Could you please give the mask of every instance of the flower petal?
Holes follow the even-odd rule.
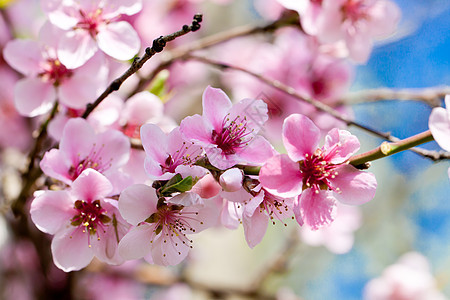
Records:
[[[429,127],[434,139],[438,143],[440,147],[447,151],[450,151],[450,101],[445,101],[449,103],[448,104],[447,109],[440,107],[433,109],[430,115],[429,122]],[[445,99],[450,99],[448,95]]]
[[[85,119],[79,118],[71,118],[66,124],[63,131],[63,136],[60,143],[60,151],[62,151],[73,164],[78,164],[80,161],[80,159],[84,159],[91,151],[96,140],[95,133],[93,129]]]
[[[325,138],[325,143],[324,147],[326,150],[326,155],[329,156],[328,159],[331,163],[338,164],[343,163],[359,150],[360,146],[358,138],[349,132],[345,130],[341,130],[334,128],[330,130]]]
[[[157,200],[156,193],[154,189],[146,185],[142,184],[136,184],[129,187],[122,192],[119,199],[119,210],[123,218],[132,225],[136,225],[151,216],[156,210]]]
[[[245,236],[247,242],[250,248],[254,248],[256,245],[260,243],[264,236],[266,232],[269,218],[265,213],[258,210],[251,216],[243,215],[243,224]]]
[[[66,225],[69,220],[75,215],[74,206],[74,200],[67,191],[46,191],[35,198],[31,204],[30,212],[32,221],[33,221],[38,229],[49,234],[55,234],[61,227]]]
[[[61,63],[70,69],[78,68],[88,61],[98,51],[98,47],[94,39],[90,36],[88,32],[83,30],[77,30],[68,32],[60,38],[59,46],[57,52],[58,57]]]
[[[221,89],[215,88],[208,86],[205,90],[203,94],[202,102],[203,108],[203,117],[210,122],[213,128],[217,132],[221,132],[223,126],[223,122],[226,115],[228,113],[232,106],[231,100],[228,97]]]
[[[154,235],[154,227],[147,224],[143,224],[130,230],[120,241],[118,247],[119,253],[123,258],[127,260],[138,259],[143,257],[150,253],[152,245],[151,241]]]
[[[51,83],[44,82],[38,78],[25,78],[18,81],[14,87],[15,97],[15,106],[20,114],[25,116],[32,117],[44,114],[50,111],[56,99],[55,89]]]
[[[294,161],[299,161],[304,159],[306,154],[312,155],[317,147],[320,137],[320,130],[310,119],[303,115],[297,114],[293,114],[285,119],[283,126],[283,142],[289,156]]]
[[[67,272],[79,270],[87,266],[91,261],[94,256],[93,249],[89,246],[87,233],[83,232],[81,228],[70,227],[56,234],[52,241],[51,248],[55,265],[63,271]]]
[[[333,196],[332,192],[320,190],[318,194],[312,189],[307,189],[299,196],[299,203],[294,206],[294,210],[295,216],[299,224],[303,224],[303,222],[309,226],[312,230],[316,230],[324,226],[331,224],[335,218],[337,210],[336,200]]]
[[[335,188],[339,188],[340,192],[335,194],[336,199],[345,204],[352,205],[358,205],[363,204],[373,199],[376,191],[377,183],[375,176],[369,172],[361,171],[350,165],[344,165],[334,170],[339,173],[336,177],[330,180],[332,184]]]
[[[302,188],[303,184],[302,180],[302,176],[300,172],[298,163],[294,162],[285,154],[275,156],[270,159],[262,166],[259,174],[259,178],[262,186],[274,194],[285,197],[292,197],[298,195],[302,192]]]
[[[127,60],[133,58],[138,52],[140,48],[140,40],[135,30],[129,23],[124,21],[118,22],[113,22],[106,25],[97,35],[98,46],[103,52],[112,57],[119,60]]]
[[[45,62],[44,61],[41,50],[37,42],[30,40],[17,40],[8,41],[3,50],[3,56],[6,62],[13,68],[19,72],[27,76],[34,76],[42,71],[41,63]]]
[[[168,156],[168,138],[166,134],[156,125],[152,124],[145,124],[141,126],[140,133],[141,141],[147,156],[151,159],[155,161],[159,164],[164,164]]]
[[[78,176],[72,184],[72,189],[71,193],[78,199],[82,200],[93,201],[99,199],[101,199],[110,194],[113,188],[112,184],[110,182],[104,175],[93,169],[86,169]]]
[[[205,121],[203,117],[199,115],[195,115],[186,117],[182,120],[180,126],[180,130],[184,137],[188,140],[193,140],[198,141],[200,145],[207,145],[212,143],[212,139],[211,137],[213,128],[212,125]]]

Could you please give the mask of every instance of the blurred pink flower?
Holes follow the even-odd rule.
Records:
[[[4,57],[8,64],[16,70],[27,77],[20,80],[15,84],[15,106],[19,113],[25,116],[32,117],[44,114],[50,111],[51,108],[56,100],[69,108],[78,109],[84,108],[86,104],[93,101],[99,95],[106,85],[107,68],[102,55],[97,55],[93,57],[81,67],[77,68],[69,68],[61,62],[51,42],[58,36],[56,32],[52,32],[47,25],[40,31],[44,34],[52,35],[52,37],[47,37],[49,43],[43,44],[30,40],[13,40],[7,43],[3,51]]]
[[[267,140],[257,134],[260,129],[268,119],[267,110],[267,105],[261,100],[249,99],[245,99],[234,105],[222,90],[209,87],[207,87],[203,95],[203,116],[197,115],[187,117],[181,122],[180,131],[186,138],[203,147],[210,162],[214,166],[220,169],[226,169],[238,163],[246,163],[261,164],[274,154],[273,148]]]
[[[440,147],[447,151],[450,151],[450,95],[446,95],[445,99],[445,103],[446,109],[439,107],[433,109],[430,115],[429,122],[429,128],[431,132],[433,137]],[[450,167],[448,170],[448,175],[450,180]]]
[[[55,235],[52,241],[52,252],[55,265],[62,270],[67,272],[82,269],[90,263],[94,256],[104,262],[111,264],[118,264],[124,262],[117,252],[117,242],[126,232],[128,225],[121,217],[117,208],[117,201],[104,198],[112,192],[113,187],[106,177],[92,169],[85,169],[73,182],[71,190],[37,192],[36,196],[31,205],[30,214],[34,223],[41,231]]]
[[[343,254],[348,252],[352,249],[354,242],[354,232],[361,226],[362,220],[362,215],[358,207],[345,205],[341,204],[337,201],[337,216],[333,223],[330,226],[324,227],[314,231],[307,227],[302,227],[299,229],[299,233],[303,242],[311,246],[324,246],[333,253],[338,254]]]
[[[300,225],[306,224],[315,230],[325,225],[329,225],[334,220],[336,213],[336,200],[348,205],[359,205],[371,200],[375,196],[376,180],[372,173],[361,171],[346,163],[351,156],[360,148],[359,140],[349,132],[344,130],[332,129],[325,138],[325,145],[321,148],[317,148],[320,138],[320,131],[309,118],[298,114],[294,114],[286,118],[283,127],[283,142],[288,154],[280,154],[273,157],[266,162],[261,169],[259,176],[262,186],[274,194],[286,197],[298,197],[293,209],[297,220]]]
[[[296,10],[300,14],[302,27],[305,32],[318,38],[321,42],[326,44],[344,41],[350,57],[355,61],[359,63],[365,63],[368,59],[372,49],[373,39],[382,38],[392,34],[395,30],[400,17],[400,10],[396,4],[387,0],[277,0],[288,9]]]
[[[431,273],[429,264],[426,257],[416,252],[410,252],[401,256],[397,263],[389,266],[383,271],[382,275],[368,282],[364,289],[364,300],[420,300],[424,299],[437,300],[443,300],[447,299],[438,289],[436,282]]]
[[[100,49],[109,56],[119,60],[127,60],[132,58],[140,50],[140,40],[136,32],[128,22],[119,20],[121,15],[133,15],[139,12],[142,8],[142,1],[138,0],[124,0],[108,1],[100,0],[86,1],[64,0],[42,0],[41,3],[43,9],[52,24],[66,31],[59,39],[58,56],[61,62],[69,68],[75,68],[82,65]]]

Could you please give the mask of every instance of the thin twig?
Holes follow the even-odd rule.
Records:
[[[272,32],[280,28],[288,26],[297,26],[301,29],[298,13],[291,13],[293,14],[288,14],[275,21],[268,24],[256,25],[246,25],[230,29],[192,42],[186,45],[181,46],[169,51],[165,52],[159,65],[149,74],[141,78],[134,90],[128,95],[131,96],[143,90],[154,78],[161,70],[165,69],[178,60],[182,59],[187,55],[195,51],[209,48],[223,43],[236,38],[261,33]]]
[[[152,47],[147,47],[145,50],[145,54],[140,58],[136,57],[127,71],[118,78],[114,80],[98,98],[92,103],[88,104],[85,111],[82,116],[82,118],[87,118],[90,114],[107,96],[113,92],[118,90],[124,81],[139,70],[144,64],[146,62],[157,53],[162,52],[167,42],[169,42],[192,31],[192,32],[196,31],[200,28],[200,24],[202,20],[202,15],[200,14],[195,15],[191,25],[184,25],[181,30],[168,35],[159,37],[153,41]]]
[[[388,88],[370,89],[350,93],[340,99],[340,104],[354,104],[368,102],[372,102],[384,100],[410,100],[421,101],[433,107],[441,106],[441,100],[448,94],[450,94],[450,86],[439,86],[435,87],[416,89],[392,89]]]

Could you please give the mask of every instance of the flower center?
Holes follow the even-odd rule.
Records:
[[[98,28],[100,24],[105,23],[105,20],[101,17],[102,13],[102,9],[99,8],[92,12],[88,13],[85,12],[81,10],[79,12],[81,16],[82,20],[77,23],[74,28],[75,29],[82,29],[88,31],[90,35],[94,38],[98,33]]]
[[[43,71],[39,75],[44,81],[51,82],[56,86],[60,85],[65,79],[70,77],[72,75],[72,71],[68,69],[57,59],[48,59],[44,65],[43,66]]]
[[[303,176],[303,190],[308,188],[312,188],[318,194],[320,189],[325,190],[330,189],[334,191],[338,190],[332,186],[329,179],[335,178],[338,174],[335,170],[337,165],[331,163],[325,158],[321,149],[317,149],[313,155],[305,154],[305,159],[299,162],[300,173],[301,172]]]
[[[160,165],[163,172],[167,172],[174,173],[177,166],[182,165],[193,165],[201,156],[201,149],[196,150],[192,150],[190,146],[194,145],[194,143],[189,144],[185,142],[183,142],[179,150],[175,151],[175,153],[169,154],[165,161],[164,165]]]
[[[96,149],[96,144],[94,144],[92,148],[90,153],[84,158],[79,160],[78,164],[71,166],[68,172],[69,177],[72,181],[76,179],[84,170],[89,168],[94,169],[102,173],[110,168],[112,159],[110,161],[104,162],[102,159],[101,153],[104,146],[103,144],[99,150]]]
[[[349,0],[343,5],[342,10],[342,12],[344,16],[344,19],[349,19],[353,23],[357,22],[358,20],[363,19],[367,17],[367,4],[362,3],[365,1],[357,0]]]
[[[217,132],[213,129],[212,136],[212,140],[226,155],[235,154],[237,149],[238,150],[245,147],[248,145],[252,138],[250,135],[253,131],[253,129],[249,131],[247,129],[247,120],[245,116],[241,119],[238,115],[231,123],[228,116],[224,118],[221,132]]]
[[[90,201],[77,200],[74,205],[74,207],[77,213],[71,220],[71,225],[77,227],[83,226],[83,232],[88,232],[88,242],[90,248],[90,236],[96,234],[98,239],[100,239],[97,230],[99,228],[103,229],[103,226],[110,222],[111,222],[111,218],[106,215],[106,210],[101,207],[100,200]]]

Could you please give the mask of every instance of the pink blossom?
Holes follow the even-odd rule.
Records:
[[[196,115],[185,118],[181,123],[180,128],[181,133],[188,139],[203,147],[210,162],[214,166],[220,169],[226,169],[238,163],[245,163],[262,164],[266,160],[273,155],[273,148],[265,138],[256,134],[268,119],[267,110],[267,105],[261,100],[245,99],[234,105],[222,90],[209,87],[207,87],[203,94],[203,116]]]
[[[73,183],[71,190],[49,191],[38,193],[31,205],[31,218],[38,228],[44,232],[55,235],[52,241],[52,252],[55,265],[62,270],[67,272],[84,268],[90,263],[94,256],[103,261],[110,264],[117,264],[123,262],[117,252],[117,242],[125,233],[127,229],[126,223],[121,217],[117,208],[117,201],[105,198],[111,192],[113,187],[106,177],[92,169],[85,169]]]
[[[144,257],[148,262],[163,265],[175,265],[182,261],[188,254],[190,248],[192,248],[192,241],[189,237],[190,234],[197,233],[213,225],[217,222],[218,214],[218,210],[213,201],[209,201],[204,205],[185,207],[168,203],[159,203],[154,189],[148,186],[141,184],[137,184],[129,187],[123,191],[119,199],[119,209],[122,215],[128,222],[136,227],[130,230],[119,243],[119,252],[122,257],[126,259],[136,259]]]
[[[293,208],[296,218],[300,225],[306,224],[315,230],[324,225],[328,225],[334,220],[336,213],[336,201],[351,205],[359,205],[371,200],[374,196],[376,188],[376,180],[373,174],[361,171],[346,163],[351,156],[359,149],[360,145],[358,139],[345,130],[332,129],[325,138],[325,145],[321,148],[317,148],[320,137],[320,131],[309,118],[298,114],[293,114],[286,119],[283,126],[283,142],[288,154],[279,154],[268,160],[261,169],[259,178],[264,188],[280,196],[299,196]]]
[[[104,63],[104,58],[100,55],[93,57],[83,66],[75,69],[70,69],[61,62],[56,54],[55,49],[30,40],[13,40],[6,45],[3,52],[5,59],[10,66],[26,76],[26,78],[19,80],[15,86],[15,105],[19,113],[25,116],[32,117],[47,113],[51,108],[57,99],[63,104],[71,108],[79,109],[84,107],[87,103],[92,102],[105,86],[106,82],[107,69]]]
[[[277,0],[287,8],[298,11],[301,17],[301,24],[306,33],[316,36],[321,42],[326,43],[345,42],[349,55],[354,61],[361,63],[365,63],[369,57],[372,47],[373,39],[386,37],[394,32],[400,17],[400,10],[396,4],[387,0],[309,0],[302,1],[287,0]]]
[[[118,169],[128,161],[130,148],[130,143],[128,138],[120,132],[115,130],[109,130],[102,133],[96,134],[91,126],[86,120],[79,118],[73,118],[66,123],[61,140],[59,149],[52,149],[45,154],[40,164],[41,168],[46,175],[59,180],[69,185],[86,169],[93,168],[108,177],[112,182],[116,183],[114,186],[120,190],[119,186],[123,186],[126,182],[120,183],[121,177]]]
[[[415,252],[410,252],[401,256],[399,260],[394,264],[389,266],[385,269],[380,277],[375,278],[368,282],[364,289],[364,299],[369,300],[400,300],[404,299],[413,300],[429,299],[438,300],[442,300],[447,299],[438,289],[437,283],[431,273],[429,264],[425,256]]]
[[[146,158],[144,167],[150,179],[157,180],[167,180],[171,178],[179,172],[183,177],[191,176],[201,178],[206,174],[206,170],[199,166],[192,165],[201,157],[202,152],[201,147],[197,146],[183,138],[178,127],[174,129],[167,135],[157,126],[153,124],[146,124],[141,127],[141,139],[146,154]]]
[[[429,122],[429,128],[431,132],[433,137],[440,147],[447,151],[450,151],[450,95],[446,95],[445,100],[446,109],[439,107],[433,109],[430,115]],[[448,176],[450,179],[450,167],[448,170]]]
[[[130,59],[139,51],[140,45],[139,37],[133,28],[128,22],[119,20],[121,15],[133,15],[139,12],[142,8],[142,3],[138,0],[131,1],[127,0],[109,1],[100,0],[88,1],[62,0],[42,0],[41,4],[51,23],[66,31],[60,38],[58,50],[58,56],[62,63],[68,67],[75,68],[82,65],[100,49],[109,56],[119,60],[126,60]]]
[[[450,151],[450,95],[446,95],[445,102],[446,108],[440,107],[434,108],[430,114],[429,123],[429,127],[434,139],[438,143],[440,147],[447,151]]]

